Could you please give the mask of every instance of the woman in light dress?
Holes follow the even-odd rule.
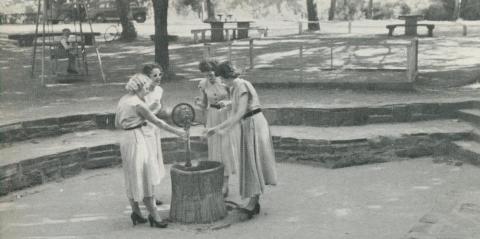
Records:
[[[142,215],[139,206],[139,202],[143,201],[149,213],[148,219],[151,227],[166,228],[168,224],[162,220],[156,209],[154,198],[154,187],[159,184],[162,176],[160,172],[157,158],[158,152],[156,145],[154,132],[145,126],[151,124],[182,137],[186,137],[185,131],[172,127],[156,117],[145,102],[145,97],[150,91],[151,80],[143,74],[137,74],[130,78],[126,86],[128,93],[121,98],[116,109],[116,117],[115,121],[116,127],[123,130],[120,143],[120,148],[126,188],[126,193],[132,209],[131,218],[133,224],[148,222]]]
[[[217,69],[217,75],[220,76],[227,86],[231,86],[231,94],[232,114],[227,120],[220,124],[207,129],[205,134],[210,137],[217,135],[224,135],[237,125],[241,125],[240,138],[240,145],[239,170],[240,178],[239,182],[240,186],[240,194],[243,199],[248,198],[249,200],[246,206],[241,209],[250,217],[260,212],[260,206],[259,202],[260,196],[264,191],[266,185],[276,185],[277,181],[277,175],[275,165],[275,157],[270,132],[269,125],[261,111],[261,107],[257,93],[251,83],[243,79],[239,78],[239,74],[235,68],[230,62],[227,61],[220,64]]]
[[[163,89],[160,85],[162,79],[163,73],[161,66],[154,64],[145,64],[142,70],[142,73],[149,77],[152,82],[150,89],[150,93],[145,96],[145,101],[154,115],[159,116],[163,109],[163,99],[162,101],[163,93]],[[146,125],[154,132],[155,140],[157,151],[158,169],[160,173],[162,179],[165,175],[165,169],[163,159],[162,149],[161,144],[161,133],[159,128],[152,124]],[[156,205],[164,204],[158,198],[160,193],[155,193],[155,201]]]
[[[215,71],[218,63],[214,61],[201,61],[199,65],[199,70],[204,73],[206,78],[200,81],[199,86],[201,97],[196,99],[195,104],[206,111],[206,127],[209,128],[218,125],[228,119],[231,111],[231,108],[229,96],[229,89],[220,79],[215,76]],[[239,141],[234,138],[239,135],[237,134],[214,135],[208,138],[208,160],[222,162],[224,165],[224,177],[222,190],[224,197],[228,196],[228,189],[229,177],[236,173],[238,154],[239,156],[239,151],[237,145]],[[233,129],[233,132],[240,130]]]

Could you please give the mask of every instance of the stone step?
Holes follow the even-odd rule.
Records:
[[[476,165],[480,165],[480,143],[475,141],[467,141],[461,140],[463,141],[457,141],[453,142],[457,149],[456,151],[457,157],[459,157],[464,160],[472,164]]]
[[[459,110],[459,118],[463,120],[471,123],[475,125],[480,127],[480,109],[463,109]]]
[[[307,126],[352,126],[385,123],[410,122],[423,121],[439,119],[449,119],[458,117],[458,109],[474,107],[474,101],[463,101],[459,102],[427,103],[416,103],[361,107],[335,108],[309,108],[287,107],[264,108],[263,112],[270,125],[283,125],[288,126],[292,125]],[[64,115],[55,117],[36,119],[32,119],[28,121],[11,122],[7,124],[0,125],[0,144],[39,138],[56,136],[69,133],[93,130],[98,129],[114,129],[114,113],[90,113],[92,114]],[[198,117],[197,121],[202,121],[201,113],[197,112]],[[169,120],[170,117],[164,117],[164,120]]]
[[[278,161],[286,161],[314,163],[324,167],[335,168],[397,160],[399,158],[413,158],[423,156],[432,155],[436,146],[442,141],[461,140],[469,137],[473,129],[470,124],[453,120],[437,120],[426,122],[367,125],[362,126],[340,127],[275,126],[271,127],[275,151]],[[91,131],[71,133],[53,137],[29,140],[5,145],[0,150],[0,195],[11,191],[57,179],[76,175],[85,169],[89,169],[113,166],[121,164],[118,140],[122,131],[106,130],[91,130]],[[166,163],[171,163],[177,161],[185,161],[185,144],[182,140],[164,131],[162,143],[163,156]],[[203,126],[192,127],[191,140],[192,158],[205,158],[207,151],[206,140],[200,137]]]

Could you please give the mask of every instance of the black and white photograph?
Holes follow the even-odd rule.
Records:
[[[0,0],[0,239],[75,239],[188,238],[211,239],[480,239],[480,0]]]

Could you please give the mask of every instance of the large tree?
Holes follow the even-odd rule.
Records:
[[[318,18],[317,7],[316,0],[307,0],[307,15],[309,23],[308,24],[308,30],[312,31],[316,31],[320,30],[320,26],[318,22],[319,19]],[[312,21],[317,21],[316,23],[314,22],[309,22]]]
[[[167,28],[168,4],[168,0],[152,0],[153,4],[154,13],[155,35],[155,62],[161,65],[164,70],[167,74],[167,78],[170,74],[169,63],[168,34]]]
[[[372,19],[373,17],[373,0],[368,0],[368,4],[366,12],[366,18],[368,19]]]
[[[205,0],[207,11],[208,16],[206,20],[207,21],[216,21],[215,10],[215,4],[214,0]]]
[[[118,14],[120,19],[120,22],[122,26],[122,30],[121,34],[120,39],[126,41],[132,41],[136,39],[137,35],[134,24],[133,23],[130,19],[129,17],[130,13],[130,0],[116,0]]]
[[[336,0],[331,0],[330,3],[329,13],[328,20],[330,21],[334,20],[336,9]]]

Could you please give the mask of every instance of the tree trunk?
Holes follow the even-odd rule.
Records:
[[[224,167],[222,163],[213,161],[200,161],[198,166],[192,167],[185,167],[181,165],[173,165],[171,168],[171,175],[172,189],[171,200],[170,219],[177,222],[186,223],[211,223],[225,217],[227,213],[222,191]]]
[[[460,14],[460,12],[461,0],[454,0],[454,10],[452,16],[452,20],[455,21],[459,18]]]
[[[167,25],[168,7],[168,0],[152,0],[153,4],[154,12],[155,36],[154,43],[155,41],[155,62],[161,65],[164,70],[167,74],[167,79],[170,72],[169,69],[169,60],[168,37]]]
[[[318,16],[317,9],[316,0],[307,0],[307,15],[308,21],[319,21]],[[318,22],[316,23],[311,23],[309,22],[308,25],[308,30],[311,31],[316,31],[320,30],[320,26]]]
[[[368,19],[372,19],[373,17],[373,0],[369,0],[368,3],[367,11],[366,14],[366,18]]]
[[[336,0],[331,0],[329,12],[329,15],[328,20],[330,21],[334,20],[336,8]]]
[[[133,22],[129,20],[130,8],[129,1],[127,0],[116,0],[118,14],[120,19],[120,22],[122,26],[122,32],[120,38],[121,40],[128,41],[132,41],[136,39],[137,35]]]
[[[211,2],[214,0],[206,0],[207,15],[208,15],[207,19],[204,21],[216,21],[216,17],[215,8],[214,2]]]

